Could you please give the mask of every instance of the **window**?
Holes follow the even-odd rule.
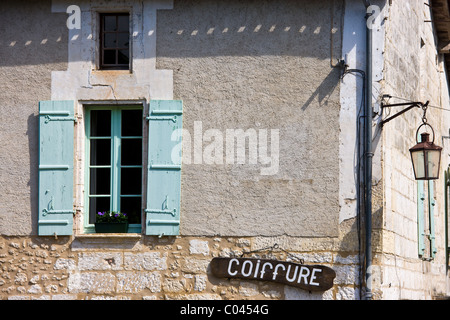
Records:
[[[118,211],[128,213],[130,228],[129,232],[140,232],[142,205],[142,157],[142,138],[143,112],[141,108],[121,106],[123,107],[115,107],[92,107],[87,110],[86,134],[87,140],[87,162],[86,183],[88,220],[84,227],[89,230],[95,222],[95,216],[97,212],[110,211]]]
[[[183,113],[183,104],[181,100],[150,100],[148,107],[149,111],[145,116],[148,131],[143,132],[143,106],[86,106],[84,119],[86,140],[84,181],[75,181],[74,168],[74,155],[76,158],[74,124],[78,119],[75,115],[75,101],[39,101],[39,171],[38,188],[39,200],[37,221],[39,236],[73,235],[73,220],[77,213],[74,206],[74,185],[83,184],[85,193],[84,210],[84,229],[77,232],[90,233],[94,232],[95,212],[113,210],[128,213],[130,220],[128,232],[139,233],[144,230],[145,235],[158,236],[179,236],[180,226],[181,176],[181,153]],[[147,179],[146,184],[142,186],[143,169],[142,152],[143,134],[148,140],[148,150],[146,160]],[[144,192],[147,200],[142,202]]]
[[[129,13],[102,13],[100,16],[100,69],[121,70],[130,70],[130,28]]]

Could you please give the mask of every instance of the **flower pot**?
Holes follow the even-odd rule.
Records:
[[[127,233],[128,231],[128,222],[96,222],[95,225],[95,229],[96,233]]]

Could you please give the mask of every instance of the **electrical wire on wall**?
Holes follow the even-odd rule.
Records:
[[[357,198],[357,211],[356,215],[357,219],[358,247],[359,266],[361,266],[359,274],[360,279],[359,284],[360,288],[360,292],[362,292],[363,278],[364,278],[362,264],[366,260],[362,258],[362,245],[361,240],[362,220],[361,218],[363,210],[361,210],[361,201],[365,188],[361,180],[362,166],[362,162],[364,158],[365,151],[364,151],[362,146],[365,145],[361,139],[362,134],[364,131],[364,120],[365,116],[361,114],[365,103],[366,97],[366,75],[364,71],[359,69],[349,69],[345,68],[341,78],[342,79],[348,74],[359,74],[362,78],[363,82],[360,106],[358,110],[357,117],[356,140],[357,145],[355,158],[356,162],[354,166],[356,169],[355,175],[355,179],[358,185],[356,189],[357,193],[356,200]]]
[[[389,98],[393,98],[401,100],[407,102],[414,102],[414,101],[400,97],[395,96],[391,95],[383,95],[383,97]],[[441,107],[428,104],[428,107],[442,110],[450,112],[450,109]]]

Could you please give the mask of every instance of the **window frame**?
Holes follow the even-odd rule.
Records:
[[[142,126],[142,136],[126,136],[125,139],[140,138],[142,143],[142,152],[144,151],[145,133],[144,110],[143,106],[138,104],[132,105],[90,105],[85,107],[85,168],[84,173],[85,197],[83,233],[95,233],[95,225],[89,222],[90,203],[89,199],[91,198],[90,189],[90,169],[92,168],[91,161],[91,152],[90,148],[92,139],[91,134],[91,111],[96,110],[111,110],[111,135],[109,138],[111,141],[111,164],[110,195],[110,210],[119,210],[121,198],[120,188],[121,184],[120,171],[122,167],[127,167],[141,168],[141,191],[140,215],[141,223],[137,224],[129,224],[128,233],[141,233],[143,224],[145,220],[144,211],[144,206],[145,187],[144,183],[145,165],[145,157],[144,152],[141,155],[141,165],[121,165],[118,160],[120,157],[119,152],[121,145],[122,136],[120,131],[121,127],[121,116],[119,117],[122,110],[142,110],[142,116],[141,122]],[[106,137],[101,137],[101,139],[109,139]],[[138,195],[125,195],[129,197]]]
[[[131,70],[132,52],[131,44],[132,40],[131,33],[131,12],[98,12],[99,26],[98,34],[99,36],[99,70]],[[123,31],[104,31],[104,16],[116,16],[116,24],[117,22],[118,16],[129,16],[129,22],[128,31],[129,43],[128,48],[117,47],[105,49],[104,44],[104,33],[126,33]],[[104,50],[116,50],[116,64],[104,64]],[[118,54],[119,50],[124,50],[127,49],[129,58],[128,64],[118,64]]]

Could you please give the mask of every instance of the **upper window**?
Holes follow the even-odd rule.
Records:
[[[130,70],[130,30],[129,13],[100,13],[100,69],[108,70]]]

